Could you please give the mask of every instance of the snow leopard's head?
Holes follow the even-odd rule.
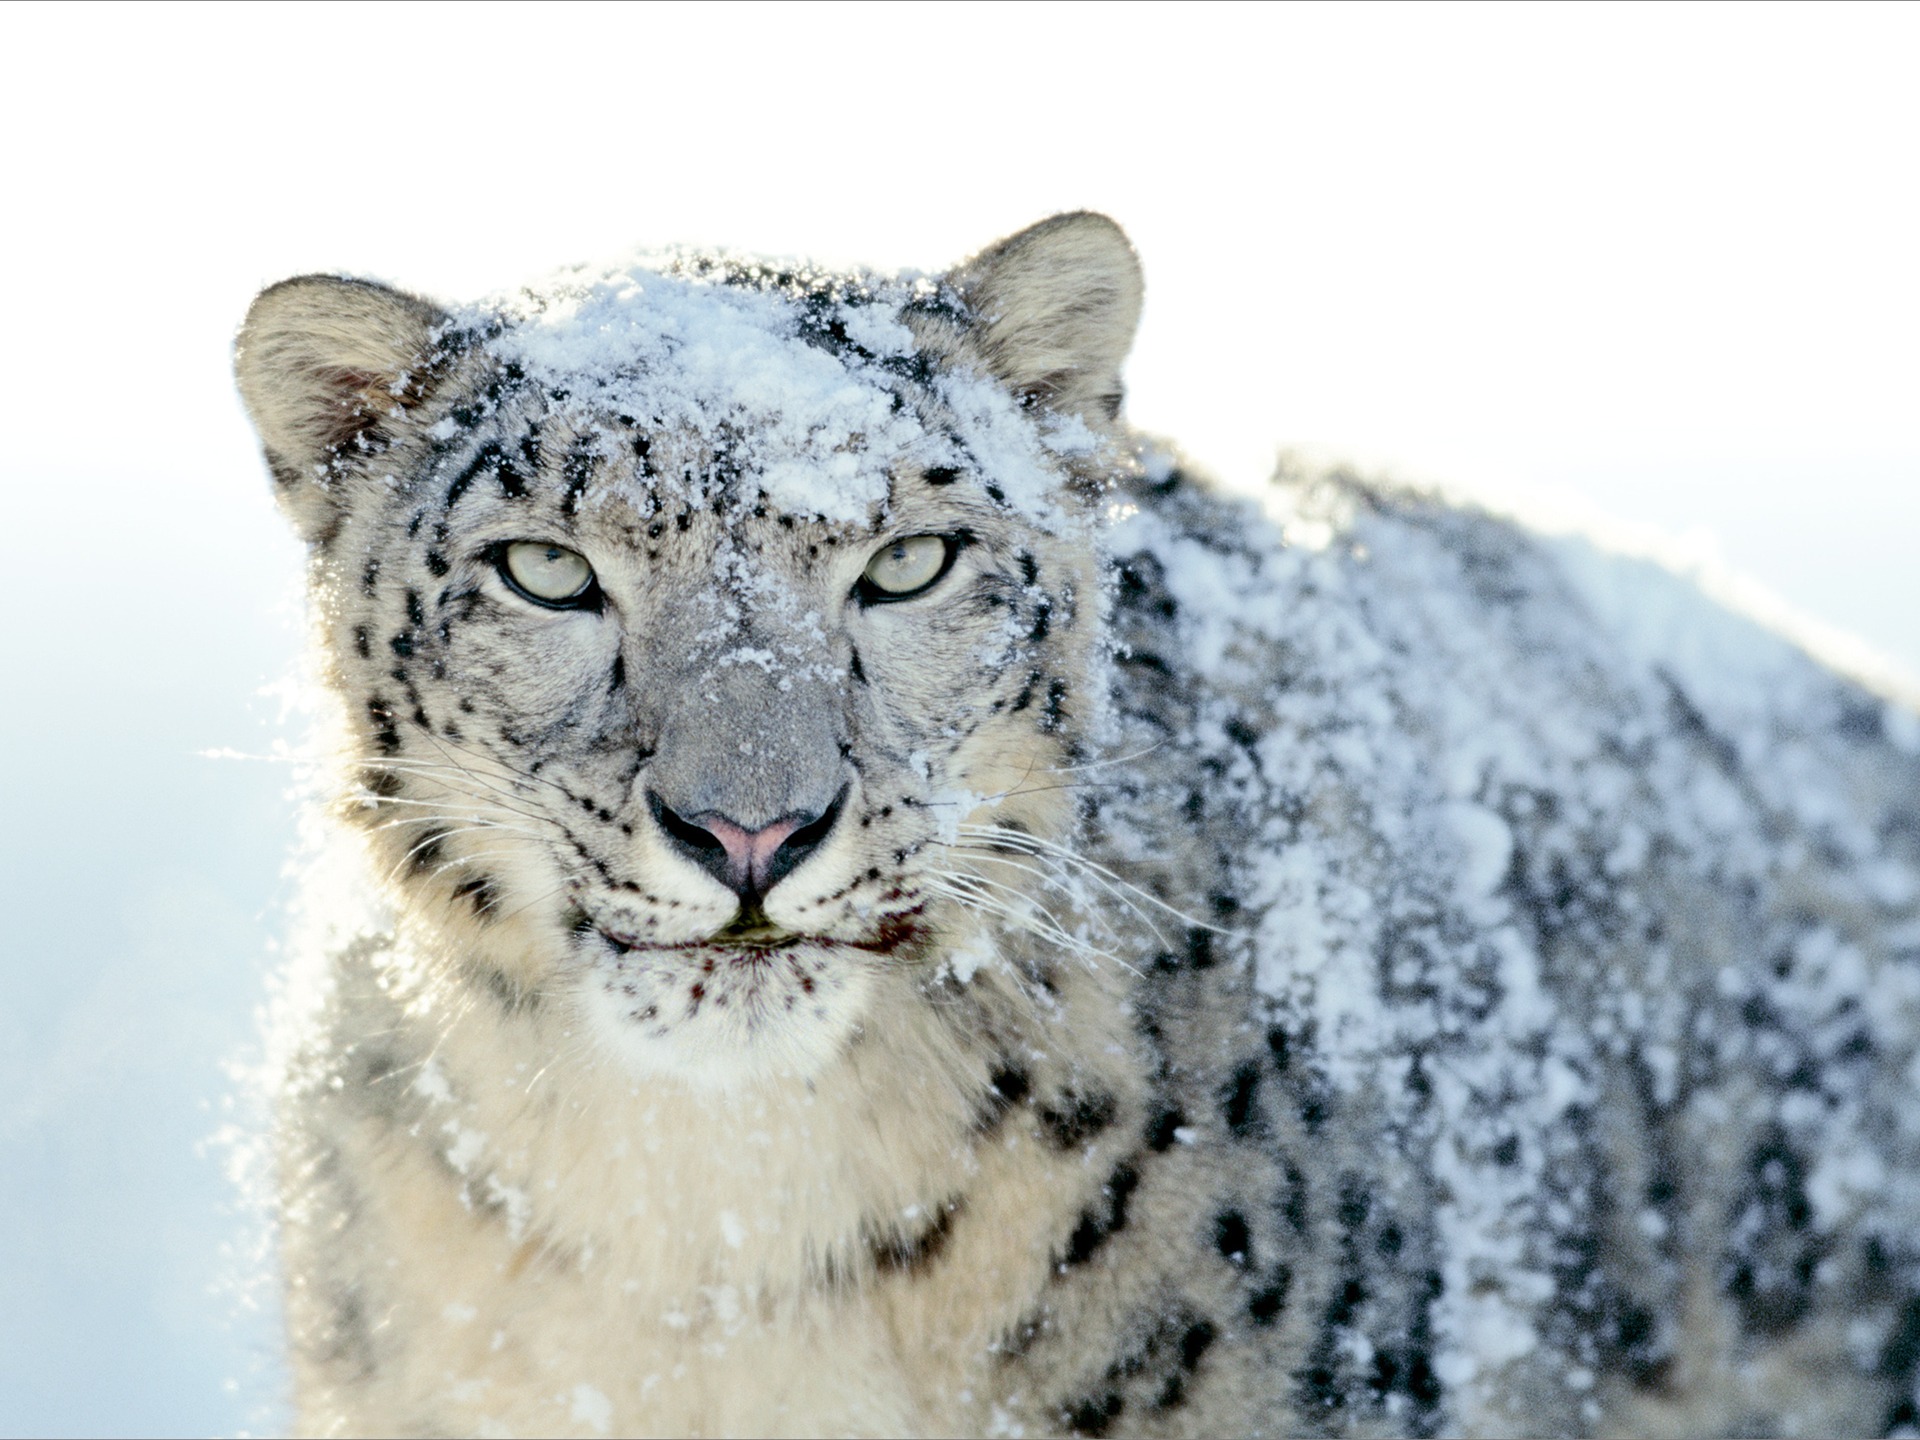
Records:
[[[238,340],[238,373],[284,507],[312,548],[314,593],[330,682],[345,702],[351,740],[348,811],[365,826],[408,914],[439,927],[466,969],[450,979],[514,1007],[577,1006],[634,1067],[699,1083],[816,1070],[840,1051],[888,984],[958,984],[980,958],[981,918],[1022,913],[1073,813],[1068,774],[1098,721],[1102,596],[1094,533],[1118,451],[1119,369],[1139,315],[1140,275],[1125,236],[1104,217],[1076,213],[1041,223],[940,278],[847,276],[684,254],[653,266],[576,272],[501,302],[452,312],[368,282],[305,276],[268,289],[254,304]]]

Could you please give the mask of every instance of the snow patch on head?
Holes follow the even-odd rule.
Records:
[[[889,467],[915,457],[929,438],[912,414],[895,405],[893,377],[877,362],[912,342],[898,308],[912,297],[913,286],[898,281],[866,297],[825,302],[851,346],[839,354],[802,334],[802,307],[781,290],[728,281],[752,273],[725,267],[709,275],[674,274],[668,257],[656,266],[637,259],[602,269],[577,269],[488,308],[508,322],[488,348],[581,411],[627,415],[646,425],[690,435],[755,472],[769,497],[787,511],[841,521],[866,521],[886,502]]]
[[[779,271],[761,262],[672,253],[577,269],[453,317],[451,327],[487,335],[486,350],[545,389],[556,408],[588,422],[614,415],[689,441],[716,462],[753,479],[772,505],[790,514],[846,523],[873,523],[887,506],[891,477],[902,468],[958,467],[978,475],[1015,511],[1043,521],[1054,520],[1058,459],[1086,454],[1098,441],[1082,422],[1028,415],[997,382],[970,371],[916,371],[917,341],[902,312],[938,294],[938,282],[912,275],[833,277],[799,264]]]

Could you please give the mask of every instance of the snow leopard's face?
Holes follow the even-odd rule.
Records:
[[[637,1070],[723,1085],[751,1075],[811,1073],[842,1049],[890,975],[934,984],[978,916],[1021,905],[1035,870],[1020,857],[1062,833],[1071,815],[1069,775],[1098,703],[1100,589],[1093,540],[1105,406],[1056,372],[1023,378],[989,350],[955,291],[929,286],[856,287],[712,270],[690,278],[628,272],[573,287],[522,312],[430,320],[427,343],[388,367],[339,362],[354,390],[319,417],[337,428],[305,474],[249,389],[287,503],[312,537],[332,683],[348,703],[353,803],[409,908],[457,934],[469,985],[509,1006],[568,1003]],[[256,314],[242,340],[243,386],[252,353],[272,347]],[[393,324],[402,297],[357,286]]]

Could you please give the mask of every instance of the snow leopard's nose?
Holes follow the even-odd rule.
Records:
[[[813,853],[831,832],[841,813],[846,792],[844,787],[824,811],[815,813],[793,812],[756,830],[748,830],[720,812],[710,810],[682,817],[653,792],[647,796],[653,818],[676,850],[734,891],[748,907],[758,902],[769,890]]]

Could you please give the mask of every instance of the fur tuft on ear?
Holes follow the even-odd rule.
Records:
[[[951,277],[976,320],[972,339],[988,369],[1024,398],[1104,425],[1118,416],[1122,394],[1119,371],[1132,342],[1140,314],[1144,286],[1137,256],[1122,229],[1108,217],[1090,211],[1054,216],[996,244],[962,265]]]
[[[338,498],[325,483],[327,462],[352,443],[377,441],[380,425],[397,409],[416,405],[423,394],[423,367],[434,330],[446,317],[426,300],[375,283],[328,276],[302,276],[276,284],[259,294],[250,308],[235,344],[235,368],[239,389],[264,446],[281,503],[306,540],[326,539],[338,525]]]

